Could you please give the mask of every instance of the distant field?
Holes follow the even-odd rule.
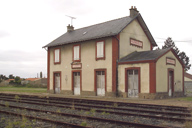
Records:
[[[5,86],[7,87],[3,86],[5,87],[0,87],[0,92],[19,92],[34,93],[46,93],[47,91],[47,89],[45,88],[31,88],[23,87],[19,87]]]

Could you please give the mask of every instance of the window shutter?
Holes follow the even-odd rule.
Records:
[[[103,47],[104,49],[104,42],[98,42],[97,45],[97,57],[104,57],[104,52],[102,51],[104,51]]]
[[[56,49],[55,52],[55,62],[60,62],[60,49]]]
[[[79,46],[75,46],[74,49],[74,60],[79,60]]]

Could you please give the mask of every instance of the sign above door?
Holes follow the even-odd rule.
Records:
[[[81,69],[82,67],[82,63],[74,63],[76,64],[71,64],[71,68],[74,69]]]

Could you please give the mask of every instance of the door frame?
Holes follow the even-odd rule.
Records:
[[[170,93],[172,93],[170,97],[172,97],[174,92],[174,69],[170,68],[168,68],[167,73],[167,84],[168,82],[167,86],[168,90],[167,88],[168,95],[169,97],[169,73],[170,71],[173,72],[172,81],[172,92]]]
[[[72,83],[71,81],[72,85],[71,85],[73,96],[74,94],[74,77],[73,73],[78,72],[80,73],[80,94],[81,96],[82,86],[82,70],[72,70],[71,79],[72,77]]]
[[[104,71],[105,77],[105,94],[106,96],[107,88],[107,69],[94,69],[94,93],[95,91],[97,96],[97,77],[96,72],[99,71]]]
[[[140,93],[140,82],[141,84],[140,79],[141,81],[140,76],[140,67],[128,67],[130,68],[125,68],[125,92],[128,93],[128,70],[138,70],[138,94]],[[128,96],[128,95],[127,94],[127,96]],[[140,95],[138,95],[138,96],[139,96]]]
[[[53,89],[55,94],[55,74],[60,74],[60,92],[61,90],[61,82],[62,84],[61,77],[61,71],[57,71],[53,72]]]

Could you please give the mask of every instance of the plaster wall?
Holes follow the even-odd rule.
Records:
[[[118,66],[118,81],[119,83],[118,90],[122,92],[125,92],[125,68],[140,67],[140,87],[141,91],[140,89],[141,92],[139,93],[149,93],[149,64],[147,63],[140,63],[136,64],[123,64]]]
[[[96,60],[95,50],[96,45],[96,41],[101,41],[99,40],[95,40],[83,42],[81,43],[69,44],[58,47],[50,48],[50,90],[53,90],[53,72],[60,71],[61,71],[61,90],[72,90],[72,70],[82,70],[82,91],[94,91],[94,69],[107,69],[107,91],[110,92],[112,91],[112,39],[110,38],[104,38],[106,39],[101,39],[106,42],[105,43],[105,60]],[[82,69],[72,69],[71,67],[73,51],[73,45],[78,45],[76,44],[80,44],[81,50],[81,57]],[[54,49],[56,48],[61,48],[61,63],[59,64],[54,64]]]
[[[184,81],[192,81],[192,79],[188,78],[189,77],[184,77]]]
[[[120,58],[121,58],[135,51],[146,51],[151,50],[151,46],[150,42],[147,37],[140,25],[138,21],[136,20],[133,21],[124,29],[123,30],[120,34],[120,45],[119,43],[120,49]],[[134,46],[130,45],[130,38],[138,40],[143,42],[143,48],[141,48]]]
[[[180,63],[171,51],[169,51],[169,52],[161,57],[156,63],[156,92],[168,92],[168,69],[173,69],[174,71],[174,91],[177,92],[182,92],[183,90],[183,69],[181,64]],[[175,59],[176,63],[175,67],[174,65],[170,65],[166,64],[166,57],[173,58]]]

